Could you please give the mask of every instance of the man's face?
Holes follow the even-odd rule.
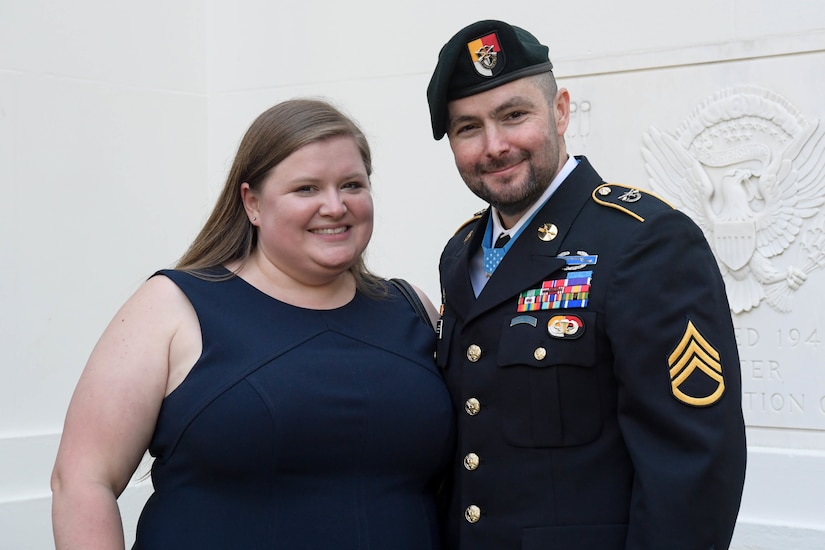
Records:
[[[566,152],[562,137],[567,125],[569,110],[569,94],[562,88],[550,105],[541,89],[529,78],[523,78],[475,95],[449,102],[447,134],[459,173],[471,191],[500,211],[504,222],[509,226],[517,220],[543,192],[566,160]]]

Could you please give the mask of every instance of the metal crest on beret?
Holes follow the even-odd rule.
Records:
[[[467,43],[468,50],[472,63],[476,70],[480,75],[489,77],[494,76],[493,69],[498,65],[498,57],[501,50],[497,35],[493,32]]]

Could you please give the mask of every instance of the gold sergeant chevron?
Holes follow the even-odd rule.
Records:
[[[668,358],[672,391],[674,396],[681,401],[692,406],[706,406],[715,403],[724,392],[725,387],[719,353],[701,334],[692,322],[688,320],[686,329],[678,345]],[[701,377],[703,372],[707,380],[699,380],[700,387],[716,388],[707,395],[690,395],[683,388],[689,379],[693,382],[697,382],[695,377]]]

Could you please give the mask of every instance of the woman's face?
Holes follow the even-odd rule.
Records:
[[[241,191],[249,217],[258,228],[257,253],[262,254],[276,269],[293,278],[309,284],[328,282],[347,270],[360,258],[370,239],[373,227],[373,205],[369,177],[355,141],[350,136],[339,136],[312,143],[297,150],[272,169],[263,181],[258,191],[252,191],[247,183],[242,184]]]

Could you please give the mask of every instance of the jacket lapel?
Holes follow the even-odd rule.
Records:
[[[467,312],[473,307],[476,300],[469,274],[469,265],[473,255],[481,246],[486,226],[489,220],[490,209],[478,220],[474,222],[472,231],[463,244],[455,253],[445,255],[442,261],[442,303],[449,302],[456,312]]]

